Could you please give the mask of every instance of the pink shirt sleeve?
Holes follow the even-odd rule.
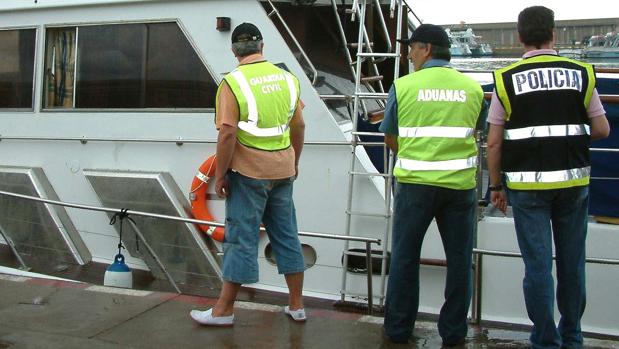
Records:
[[[488,114],[487,122],[491,124],[498,125],[505,125],[505,110],[498,97],[495,90],[493,90],[491,101]]]
[[[491,124],[498,125],[505,125],[505,110],[498,97],[494,89],[492,96],[491,102],[488,114],[487,122]],[[587,109],[587,114],[589,118],[592,118],[600,116],[605,115],[605,111],[602,104],[598,94],[597,89],[594,89],[590,101],[589,105]]]
[[[589,118],[592,118],[604,115],[606,114],[605,109],[604,109],[599,96],[597,89],[594,89],[590,101],[589,105],[587,109],[587,113]]]

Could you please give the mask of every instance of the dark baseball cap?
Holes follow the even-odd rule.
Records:
[[[263,39],[261,34],[259,30],[255,25],[250,23],[244,22],[235,28],[232,33],[231,39],[232,43],[252,41],[258,41]]]
[[[397,40],[402,43],[409,44],[414,42],[429,43],[438,46],[449,48],[451,45],[447,34],[443,28],[437,25],[429,24],[422,24],[416,28],[408,39],[407,38]]]

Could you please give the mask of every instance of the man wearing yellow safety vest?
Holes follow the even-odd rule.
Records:
[[[554,48],[554,12],[540,5],[523,9],[518,18],[518,31],[525,53],[522,60],[494,72],[495,88],[488,118],[490,126],[488,138],[488,164],[490,175],[491,200],[494,206],[506,213],[507,197],[512,207],[518,241],[525,267],[523,287],[527,312],[534,325],[530,337],[533,348],[583,348],[580,323],[585,307],[585,247],[588,213],[588,187],[590,175],[589,141],[608,137],[609,125],[595,87],[596,77],[591,65],[558,56]],[[552,273],[553,255],[553,237],[556,251],[557,281],[557,303],[561,318],[557,329],[554,319],[554,285]],[[505,178],[507,194],[502,185],[501,171]]]
[[[428,227],[435,217],[442,240],[448,264],[444,303],[440,313],[438,328],[445,347],[463,344],[467,331],[467,316],[471,294],[471,259],[475,221],[476,199],[475,193],[476,181],[477,149],[475,138],[475,127],[483,107],[483,91],[478,83],[450,67],[450,43],[446,32],[439,26],[424,23],[414,31],[409,39],[399,40],[409,44],[409,58],[416,71],[396,80],[389,92],[385,117],[379,129],[385,133],[385,142],[397,155],[394,173],[397,180],[394,209],[392,252],[386,302],[384,326],[385,336],[396,343],[406,343],[411,336],[419,307],[419,266],[422,243]]]
[[[219,197],[226,198],[226,225],[222,273],[223,285],[219,298],[214,307],[205,311],[192,310],[190,315],[196,321],[205,325],[220,326],[232,326],[234,321],[233,306],[241,284],[258,282],[258,266],[257,262],[260,224],[264,224],[274,253],[279,273],[284,274],[289,290],[289,304],[284,310],[294,321],[306,320],[302,297],[303,274],[305,265],[298,234],[295,209],[292,197],[293,183],[298,173],[298,164],[303,145],[305,126],[301,110],[299,82],[295,76],[266,61],[262,55],[263,46],[262,35],[257,27],[249,23],[243,23],[236,27],[232,34],[232,50],[240,65],[225,77],[219,87],[217,95],[216,125],[219,130],[215,190]]]

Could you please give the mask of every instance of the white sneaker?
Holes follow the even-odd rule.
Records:
[[[212,308],[205,311],[191,310],[190,315],[192,319],[199,323],[203,325],[212,326],[232,326],[234,322],[234,314],[229,316],[215,317],[212,314]]]
[[[295,310],[290,310],[289,306],[285,306],[284,309],[285,314],[289,315],[294,321],[302,322],[306,321],[306,314],[304,308],[299,309]]]

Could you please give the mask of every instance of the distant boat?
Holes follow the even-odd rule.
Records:
[[[583,57],[583,49],[581,48],[566,48],[562,49],[559,49],[558,52],[559,55],[565,57],[575,59],[579,59]]]
[[[593,36],[589,39],[587,44],[583,51],[583,56],[586,58],[619,58],[619,34],[615,31],[607,33],[606,35],[597,35]]]
[[[480,41],[481,37],[474,34],[472,28],[468,28],[464,30],[445,29],[450,39],[452,48],[450,50],[453,56],[490,56],[493,54],[493,50],[490,44],[486,43]],[[463,54],[458,54],[459,49]]]

